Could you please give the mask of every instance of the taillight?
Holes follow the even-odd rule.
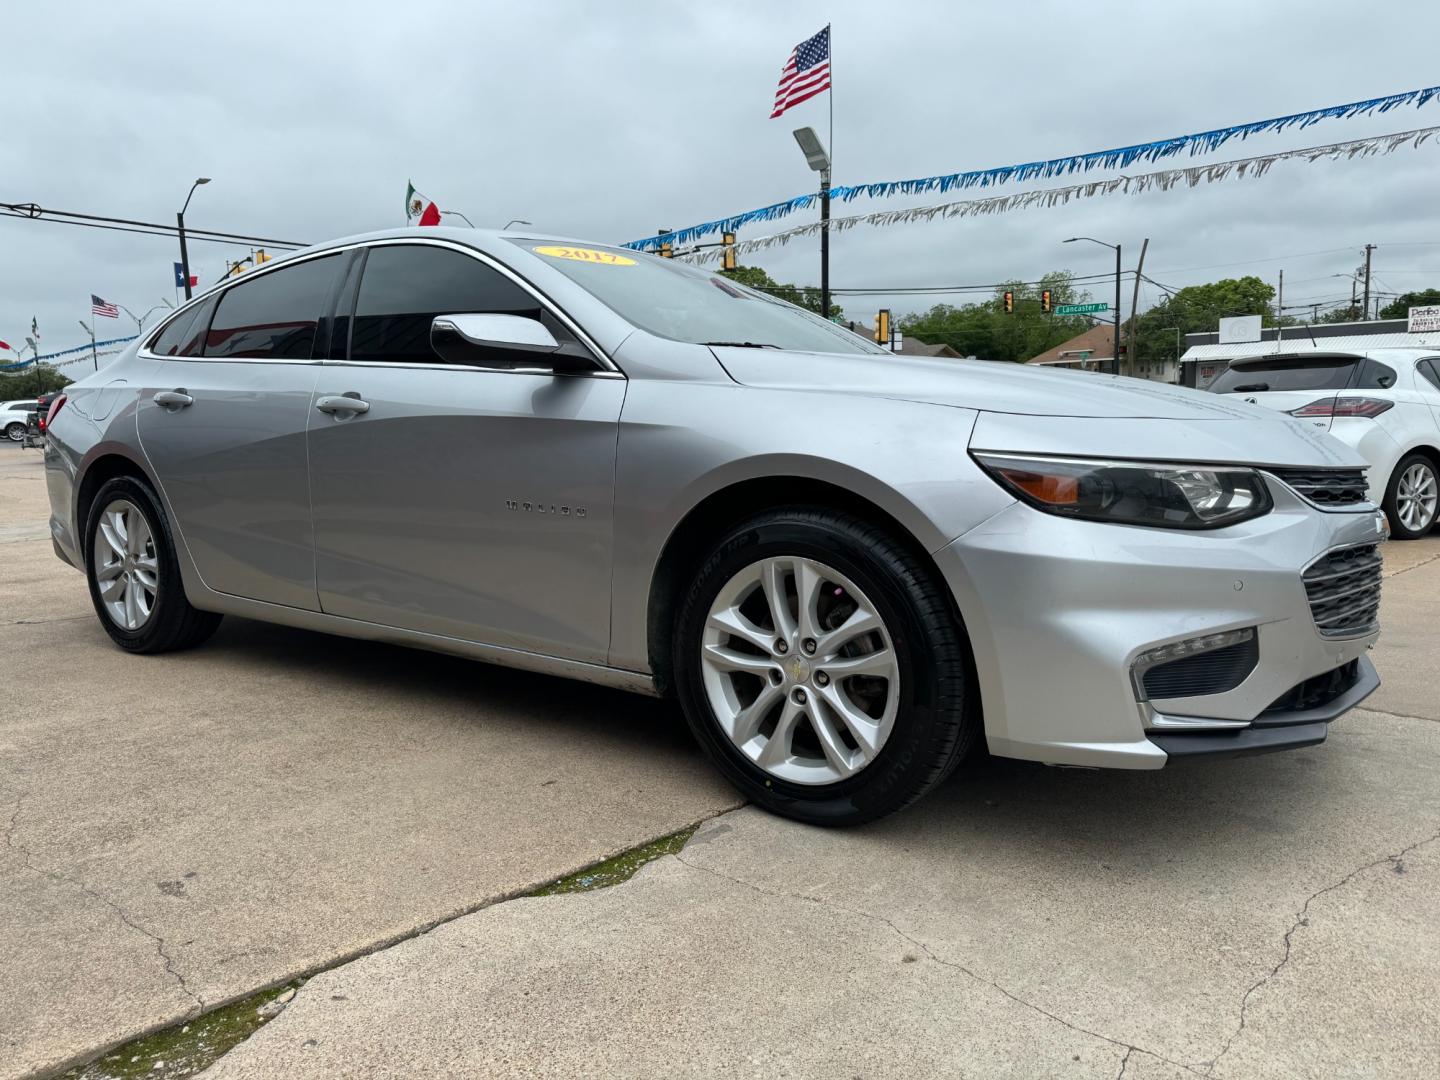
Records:
[[[52,424],[55,417],[67,400],[67,395],[59,395],[51,404],[45,418],[40,426],[42,431],[47,429]]]
[[[1290,415],[1304,418],[1327,417],[1354,417],[1373,418],[1392,408],[1395,402],[1389,400],[1370,397],[1337,397],[1319,400],[1290,411]]]

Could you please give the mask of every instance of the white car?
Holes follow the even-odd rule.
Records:
[[[29,416],[37,407],[37,399],[31,398],[0,402],[0,435],[12,442],[19,442],[24,439]]]
[[[1360,353],[1309,350],[1235,360],[1209,389],[1306,419],[1357,450],[1368,462],[1369,499],[1386,510],[1394,539],[1418,539],[1435,525],[1440,497],[1440,348],[1381,348]],[[1317,502],[1331,501],[1323,486],[1301,494]]]

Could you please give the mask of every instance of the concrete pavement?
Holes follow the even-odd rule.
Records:
[[[38,479],[0,454],[0,656],[29,704],[0,720],[0,906],[1,1076],[45,1068],[267,984],[368,951],[308,981],[282,1013],[208,1071],[214,1077],[559,1075],[1236,1077],[1429,1076],[1440,1070],[1440,754],[1439,540],[1388,546],[1380,691],[1313,750],[1146,773],[1061,771],[1000,761],[966,771],[914,810],[857,831],[816,831],[743,808],[708,821],[680,854],[651,863],[631,882],[599,892],[504,900],[529,886],[734,804],[664,708],[636,699],[445,658],[235,622],[199,652],[149,661],[120,655],[95,623],[80,581],[11,515],[38,512]],[[456,913],[484,907],[387,948],[375,948]]]
[[[675,713],[651,700],[435,655],[229,620],[207,647],[166,657],[134,658],[113,647],[95,619],[82,577],[51,553],[40,455],[0,445],[0,913],[0,1078],[43,1073],[213,1005],[390,942],[434,923],[520,892],[739,804],[734,794],[703,761]]]

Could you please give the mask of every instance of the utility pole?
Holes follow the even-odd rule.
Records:
[[[78,322],[90,337],[92,346],[92,359],[94,366],[94,370],[98,373],[98,353],[96,349],[96,340],[94,331],[92,327],[86,324],[82,320]]]
[[[1367,243],[1364,250],[1365,254],[1364,274],[1365,278],[1364,287],[1364,308],[1361,319],[1369,319],[1371,288],[1371,254],[1377,245]]]
[[[1283,301],[1283,268],[1279,272],[1279,283],[1277,299],[1276,317],[1277,327],[1277,334],[1276,338],[1277,350],[1283,337],[1283,312],[1284,308]]]
[[[830,316],[829,257],[830,233],[829,235],[831,171],[828,164],[821,174],[821,235],[820,239],[821,251],[821,316],[828,320]]]
[[[1137,332],[1136,323],[1138,311],[1138,297],[1144,261],[1148,245],[1148,238],[1144,238],[1136,269],[1132,300],[1131,313],[1126,336],[1127,345],[1125,369],[1127,374],[1134,375],[1137,356]]]

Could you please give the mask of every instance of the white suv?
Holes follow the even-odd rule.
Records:
[[[1427,534],[1435,523],[1440,495],[1440,348],[1379,348],[1361,353],[1310,350],[1236,360],[1209,387],[1213,392],[1232,395],[1311,421],[1360,452],[1370,464],[1368,479],[1370,500],[1384,507],[1395,539],[1415,539]]]
[[[18,442],[24,440],[29,414],[37,410],[37,402],[35,398],[7,401],[0,401],[0,436],[11,441]]]

